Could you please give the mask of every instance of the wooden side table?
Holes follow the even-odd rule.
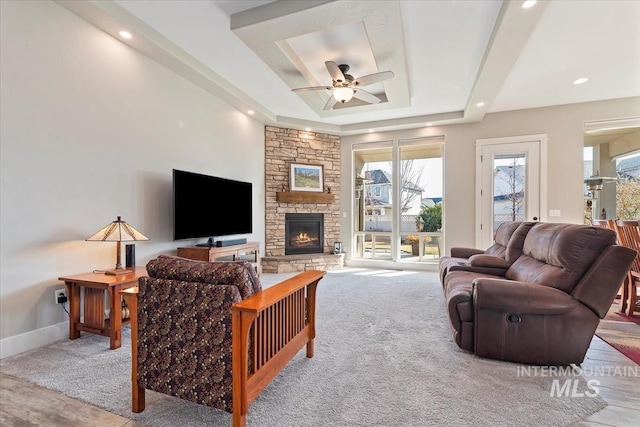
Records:
[[[121,347],[121,326],[130,322],[128,319],[122,319],[121,312],[121,300],[120,291],[137,285],[139,277],[147,276],[146,268],[142,267],[136,267],[131,273],[122,275],[106,275],[102,273],[85,273],[69,276],[59,277],[59,280],[64,281],[68,291],[70,309],[69,332],[69,339],[78,339],[82,331],[110,337],[110,349],[116,349]],[[84,321],[80,320],[81,288],[84,288]],[[105,320],[105,290],[109,297],[110,318]]]
[[[132,360],[137,361],[138,326],[137,319],[138,294],[139,290],[137,284],[136,286],[122,290],[120,293],[125,301],[130,310],[131,332],[131,342]],[[137,363],[132,363],[132,411],[138,413],[143,411],[145,406],[145,397],[144,388],[140,388],[137,383]]]

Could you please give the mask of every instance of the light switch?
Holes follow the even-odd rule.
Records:
[[[343,218],[347,218],[347,212],[345,211],[343,211]]]
[[[561,215],[561,210],[549,210],[549,217],[560,217]]]

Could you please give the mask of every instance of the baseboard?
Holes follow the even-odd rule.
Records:
[[[359,259],[357,260],[344,260],[345,267],[352,268],[371,268],[395,270],[425,271],[430,272],[438,272],[438,261],[436,260],[429,262],[396,262],[384,260],[367,260]]]
[[[68,339],[69,335],[69,322],[65,321],[60,323],[14,336],[6,338],[0,340],[0,359],[18,354],[31,349],[43,346],[62,339]]]

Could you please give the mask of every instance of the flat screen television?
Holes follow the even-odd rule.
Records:
[[[252,183],[173,169],[173,200],[174,240],[179,240],[193,238],[209,238],[209,244],[213,243],[215,237],[252,233]]]

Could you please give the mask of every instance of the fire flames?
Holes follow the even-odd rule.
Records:
[[[294,246],[302,246],[312,244],[317,241],[317,239],[305,232],[301,232],[291,240]]]

